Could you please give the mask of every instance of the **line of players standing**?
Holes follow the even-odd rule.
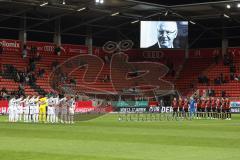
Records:
[[[73,97],[65,96],[67,97],[60,98],[57,96],[48,98],[43,96],[39,97],[33,96],[29,96],[25,98],[22,96],[18,98],[16,97],[12,97],[9,102],[9,110],[8,108],[9,116],[9,122],[32,122],[36,123],[40,122],[57,123],[74,123],[75,100]]]
[[[200,118],[217,119],[222,119],[231,120],[230,101],[228,98],[216,98],[212,97],[204,98],[197,98],[188,100],[188,98],[183,99],[180,97],[179,99],[175,98],[174,98],[172,102],[173,112],[173,118],[179,117],[186,118],[190,117],[191,118],[202,119]],[[193,104],[195,105],[191,105],[191,103]]]

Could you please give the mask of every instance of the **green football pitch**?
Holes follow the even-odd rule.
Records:
[[[76,123],[72,125],[53,124],[39,124],[7,123],[7,117],[0,117],[0,160],[90,160],[227,160],[240,160],[240,115],[233,115],[232,121],[226,120],[204,120],[182,121],[169,121],[147,122],[126,122],[117,120],[117,115],[107,115],[88,121]]]

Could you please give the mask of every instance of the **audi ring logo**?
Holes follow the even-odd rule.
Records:
[[[53,52],[55,47],[53,46],[44,46],[44,51],[51,52]]]
[[[162,51],[145,51],[144,50],[143,55],[144,58],[153,59],[160,59],[164,57],[164,52]]]

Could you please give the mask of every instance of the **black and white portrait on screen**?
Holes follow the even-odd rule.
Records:
[[[141,21],[141,34],[140,47],[143,48],[155,49],[162,48],[185,48],[188,40],[188,22],[186,21]]]

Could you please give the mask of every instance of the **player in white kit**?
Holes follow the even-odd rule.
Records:
[[[60,99],[60,106],[59,104],[60,108],[61,118],[61,123],[66,123],[67,121],[67,117],[68,107],[66,102],[67,100],[65,96],[64,98]]]
[[[54,105],[54,98],[52,97],[51,96],[48,100],[47,115],[47,122],[50,123],[54,123],[55,122],[55,118]]]
[[[33,97],[29,99],[29,112],[28,121],[31,122],[33,121],[33,118],[35,106],[35,96],[31,96]]]
[[[23,113],[24,99],[23,98],[25,97],[21,96],[17,101],[18,101],[17,105],[18,115],[18,121],[20,121],[21,123],[22,119]]]
[[[59,103],[59,96],[55,96],[57,97],[54,97],[53,103],[54,102],[53,104],[54,108],[55,122],[56,123],[58,123],[59,119],[60,110]]]
[[[13,121],[16,122],[18,121],[18,106],[20,103],[19,99],[17,98],[16,97],[14,102],[13,109]]]
[[[10,99],[9,104],[9,109],[8,107],[9,116],[9,122],[14,122],[14,108],[15,102],[16,100],[14,96]]]
[[[33,117],[33,122],[38,123],[39,119],[39,95],[38,97],[34,99],[34,103],[33,114],[34,112]]]
[[[30,104],[29,99],[30,99],[29,95],[26,99],[25,97],[23,110],[24,119],[23,117],[24,121],[25,122],[29,122],[29,102]]]
[[[73,124],[74,123],[74,119],[75,105],[75,98],[72,97],[72,98],[68,100],[68,110],[69,108],[68,115],[68,119],[69,123]]]

